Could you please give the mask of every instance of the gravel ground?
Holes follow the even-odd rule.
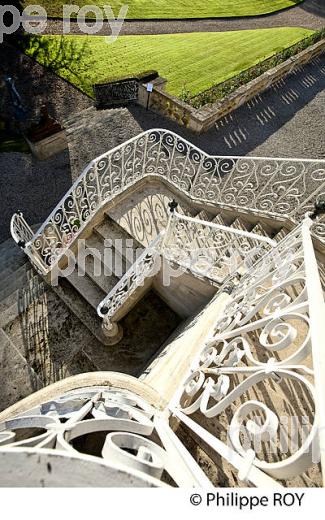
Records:
[[[45,220],[53,208],[70,187],[71,183],[71,177],[68,151],[65,151],[45,161],[37,161],[31,154],[11,153],[0,153],[0,185],[1,203],[0,226],[0,243],[10,237],[10,220],[14,212],[21,209],[29,224],[38,224]]]
[[[173,33],[200,32],[217,32],[289,26],[303,27],[316,30],[325,27],[325,4],[324,0],[307,0],[302,4],[297,6],[280,12],[262,16],[257,16],[241,18],[208,19],[182,20],[144,20],[124,21],[120,35],[172,34]],[[62,34],[62,21],[58,20],[52,20],[48,22],[46,33],[51,34]],[[71,25],[71,33],[76,34],[82,34],[77,24],[72,22]],[[106,35],[111,33],[108,24],[104,24],[103,28],[98,34]]]
[[[69,129],[69,154],[65,152],[46,161],[37,161],[29,155],[15,153],[11,154],[0,154],[0,191],[2,199],[0,222],[0,242],[9,237],[9,224],[11,216],[17,209],[21,209],[30,223],[35,224],[44,220],[88,162],[94,158],[144,130],[155,127],[171,129],[211,154],[222,155],[244,155],[325,159],[325,136],[324,132],[325,110],[325,55],[281,82],[278,86],[259,96],[220,121],[208,133],[198,136],[189,132],[162,116],[149,112],[138,105],[97,112],[91,109],[93,102],[67,83],[47,72],[24,56],[17,58],[12,55],[11,62],[19,88],[26,100],[32,99],[34,111],[44,102],[48,102],[58,120],[63,121],[66,117],[78,113]],[[33,78],[28,77],[30,72],[34,73]],[[15,69],[14,59],[19,65]]]
[[[73,179],[77,178],[85,167],[92,159],[145,130],[152,128],[166,128],[178,133],[210,154],[221,155],[240,155],[325,159],[325,135],[324,131],[325,111],[325,54],[297,72],[283,80],[275,87],[255,98],[218,122],[216,126],[203,135],[196,135],[180,127],[175,123],[157,114],[149,112],[137,105],[103,111],[86,110],[80,114],[76,123],[70,126],[68,135],[72,175]]]

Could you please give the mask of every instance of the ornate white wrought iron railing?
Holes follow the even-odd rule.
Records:
[[[103,320],[103,329],[109,332],[112,330],[112,319],[124,304],[133,294],[139,287],[144,285],[146,279],[152,276],[156,268],[156,262],[161,253],[161,246],[165,232],[163,229],[158,235],[149,245],[116,285],[100,303],[97,309],[97,313]]]
[[[242,230],[229,227],[187,216],[172,211],[162,246],[162,253],[165,259],[174,262],[195,274],[211,280],[220,285],[225,278],[236,272],[241,268],[247,268],[254,264],[268,250],[276,246],[276,242],[270,238]]]
[[[157,410],[136,393],[118,388],[98,387],[89,387],[66,393],[54,400],[45,402],[12,419],[0,424],[0,486],[80,486],[123,487],[127,486],[144,487],[164,487],[174,480],[174,485],[184,487],[212,487],[207,478],[169,426],[167,420],[162,418]],[[103,437],[104,441],[102,447],[99,440],[96,449],[92,440],[96,434]],[[19,433],[22,428],[26,432],[24,440],[19,440]],[[35,429],[41,429],[42,433],[35,435]]]
[[[312,468],[312,485],[322,485],[318,462],[324,468],[325,374],[323,345],[325,336],[325,304],[310,232],[312,221],[307,217],[304,222],[267,253],[240,279],[233,274],[233,290],[229,296],[229,303],[212,327],[200,352],[192,361],[190,369],[170,403],[161,411],[161,400],[156,408],[135,393],[118,388],[96,387],[75,390],[24,412],[0,424],[0,459],[3,469],[0,473],[0,485],[23,485],[27,483],[37,485],[65,485],[69,479],[76,485],[104,485],[162,486],[169,484],[184,487],[211,487],[210,482],[192,453],[188,441],[191,436],[203,441],[203,449],[209,448],[210,463],[236,480],[260,487],[296,486],[298,475],[308,479],[307,471]],[[102,435],[94,453],[94,444],[89,438],[89,433]],[[17,434],[22,427],[27,433],[22,441]],[[36,437],[35,428],[43,430]],[[306,480],[301,480],[298,485],[306,485]],[[175,418],[180,422],[176,431]]]
[[[146,279],[153,277],[161,269],[167,268],[170,262],[181,267],[182,271],[187,270],[199,277],[205,279],[218,286],[228,277],[239,271],[243,273],[271,248],[276,246],[276,242],[270,238],[182,215],[176,212],[173,201],[172,208],[166,229],[160,232],[139,257],[116,285],[100,303],[97,309],[97,313],[103,320],[103,328],[109,333],[112,329],[112,319],[138,288],[144,285]],[[172,270],[169,275],[179,276],[179,271]],[[168,263],[163,263],[160,259],[166,259]],[[168,279],[168,272],[164,278]]]
[[[204,441],[224,460],[238,471],[238,478],[258,486],[266,484],[265,477],[273,479],[274,485],[279,482],[287,482],[314,467],[313,479],[317,474],[317,464],[320,459],[323,473],[325,469],[325,393],[324,389],[325,373],[324,349],[325,329],[325,303],[310,232],[312,222],[307,216],[303,223],[284,239],[275,249],[268,253],[239,281],[235,276],[230,302],[209,333],[203,348],[192,364],[190,370],[169,405],[170,411],[186,428]]]
[[[57,263],[100,209],[116,196],[145,177],[159,177],[193,200],[210,205],[223,205],[273,217],[290,218],[298,223],[307,211],[312,210],[317,199],[325,194],[325,161],[244,157],[216,157],[210,156],[172,132],[160,129],[152,129],[141,134],[92,161],[83,172],[37,232],[26,241],[26,236],[22,229],[21,216],[17,213],[13,218],[11,229],[13,237],[17,243],[23,244],[26,252],[41,272],[45,275]],[[325,238],[325,224],[321,219],[313,228],[319,238]]]

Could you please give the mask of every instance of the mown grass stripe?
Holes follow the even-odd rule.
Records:
[[[49,65],[61,76],[75,84],[87,93],[92,93],[92,84],[120,76],[135,75],[146,70],[157,70],[160,75],[168,79],[167,91],[178,96],[184,88],[193,96],[238,74],[263,60],[313,34],[310,30],[299,28],[277,28],[271,29],[227,32],[223,33],[195,33],[168,35],[130,36],[119,37],[113,44],[108,44],[105,37],[61,36],[43,36],[34,38],[34,43],[27,53],[34,56],[41,64]],[[61,65],[59,48],[61,44],[65,57]],[[38,50],[35,55],[35,49],[38,45]],[[58,57],[52,60],[52,55]],[[67,64],[67,54],[70,58]]]

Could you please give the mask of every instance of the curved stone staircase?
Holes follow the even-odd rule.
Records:
[[[78,353],[74,363],[68,360],[64,363],[75,373],[84,368],[88,371],[110,369],[111,358],[107,349],[114,349],[116,354],[130,348],[129,331],[126,344],[122,342],[110,347],[112,341],[103,334],[101,321],[96,311],[98,305],[125,273],[139,253],[134,252],[137,248],[141,252],[152,236],[142,237],[142,245],[138,235],[132,236],[126,216],[132,212],[135,206],[146,206],[146,197],[140,192],[139,196],[132,195],[133,201],[103,213],[102,218],[85,240],[86,247],[94,250],[94,256],[87,255],[84,265],[84,276],[78,276],[79,265],[66,277],[60,277],[58,285],[49,286],[33,269],[28,259],[11,239],[0,245],[1,276],[0,280],[1,368],[4,380],[13,387],[3,392],[2,408],[11,404],[46,384],[55,381],[58,376],[44,378],[40,363],[33,363],[35,354],[26,353],[26,341],[19,330],[22,326],[23,316],[43,299],[45,294],[50,294],[57,307],[62,306],[62,317],[73,316],[73,331],[79,325],[84,333],[78,335],[79,346],[72,349]],[[148,366],[168,341],[170,334],[181,322],[196,314],[215,294],[216,288],[207,281],[199,280],[189,272],[185,274],[181,284],[177,279],[175,287],[166,288],[155,278],[147,289],[129,311],[128,323],[141,321],[141,315],[146,315],[146,324],[140,346],[146,353],[139,356],[144,360],[135,371],[131,370],[132,359],[124,366],[132,373],[145,374]],[[286,235],[288,229],[263,222],[252,222],[251,217],[245,218],[225,211],[215,215],[205,210],[200,211],[184,203],[179,210],[199,219],[259,234],[280,240]],[[156,230],[162,229],[166,223],[168,202],[172,200],[174,193],[164,190],[165,215],[151,213],[150,219],[156,220]],[[151,318],[155,324],[158,339],[152,346],[148,327]],[[96,261],[106,264],[106,274],[102,271],[97,277],[93,272]],[[104,260],[105,241],[111,241],[114,246]],[[61,343],[68,341],[66,330],[62,330]],[[93,337],[94,347],[86,345],[89,337]],[[50,320],[59,319],[50,312]],[[107,346],[98,348],[98,342]],[[134,343],[140,339],[136,335]],[[126,208],[125,214],[120,208]],[[157,330],[161,324],[161,333]],[[35,316],[36,322],[41,317]]]
[[[288,412],[314,420],[316,403],[323,402],[322,393],[313,401],[308,394],[311,379],[319,380],[322,362],[317,315],[323,305],[320,278],[324,282],[324,244],[310,233],[312,228],[321,233],[323,228],[306,217],[298,227],[291,216],[280,211],[285,205],[282,187],[278,186],[272,202],[279,213],[262,211],[270,201],[269,186],[265,187],[264,204],[253,193],[254,209],[207,201],[211,184],[218,188],[215,171],[211,172],[211,160],[221,171],[232,163],[233,182],[239,182],[240,159],[198,157],[198,150],[189,150],[177,141],[174,148],[182,173],[174,183],[172,167],[168,169],[169,181],[147,173],[140,179],[125,168],[118,179],[119,183],[114,193],[114,169],[108,177],[110,190],[103,197],[99,187],[101,178],[91,175],[101,167],[101,158],[90,165],[79,185],[82,195],[79,202],[76,193],[68,194],[37,234],[38,244],[27,239],[19,242],[36,266],[43,263],[45,274],[37,275],[17,248],[4,244],[0,251],[3,273],[0,289],[2,314],[0,347],[5,378],[4,407],[14,402],[38,388],[75,374],[100,371],[100,382],[106,375],[109,388],[113,371],[136,376],[144,391],[158,395],[156,425],[158,429],[162,409],[182,443],[178,453],[187,448],[215,485],[243,485],[247,479],[254,484],[268,482],[268,473],[287,486],[321,485],[321,473],[316,463],[303,460],[299,466],[272,468],[265,473],[256,467],[246,454],[233,463],[225,451],[228,440],[229,418],[226,413],[216,420],[208,405],[210,397],[215,400],[214,408],[228,399],[229,374],[233,376],[231,394],[256,375],[257,385],[246,388],[246,395],[236,394],[236,405],[239,409],[247,403],[266,402],[272,423],[277,405],[284,416]],[[163,285],[159,272],[149,276],[143,290],[126,296],[124,308],[118,319],[118,332],[108,336],[103,333],[97,311],[106,294],[115,289],[139,256],[138,249],[147,248],[165,229],[169,230],[170,216],[168,208],[176,196],[180,219],[224,226],[223,235],[231,242],[236,229],[239,242],[243,231],[249,244],[256,235],[274,240],[269,251],[271,262],[265,265],[241,266],[217,282],[188,268],[168,286]],[[300,202],[299,211],[309,210],[323,188],[316,177],[307,199]],[[45,391],[2,413],[0,419],[28,409],[28,402],[40,405]],[[170,155],[165,145],[170,143],[168,136],[157,141],[159,149],[147,161],[159,159],[164,166]],[[85,259],[79,255],[73,270],[67,274],[68,263],[63,253],[83,250],[88,249]],[[202,389],[202,401],[184,416],[188,400],[195,399]],[[186,165],[190,157],[194,160],[197,170],[188,183]],[[103,163],[115,160],[125,167],[124,155],[115,150]],[[128,157],[141,170],[143,165],[135,160],[137,149],[126,146]],[[254,169],[245,180],[245,188],[251,192],[251,179],[261,182]],[[88,188],[96,189],[96,179],[98,183],[93,213]],[[52,253],[59,276],[58,284],[53,283]],[[221,181],[233,197],[233,187],[224,174]],[[283,160],[278,160],[276,173],[283,175],[286,170]],[[292,206],[291,196],[298,191],[294,183],[288,190],[288,200]],[[184,393],[185,405],[176,399],[180,390]],[[24,230],[24,220],[17,214],[20,230]],[[30,286],[29,296],[22,299],[22,291]],[[214,248],[213,233],[208,238],[209,248]],[[200,411],[203,415],[193,427],[193,420]],[[69,211],[72,199],[75,213],[71,218]],[[262,166],[260,173],[268,175],[269,169]],[[62,226],[53,226],[57,215]],[[83,215],[81,202],[86,208],[87,219]],[[169,437],[169,447],[178,441]],[[203,235],[196,234],[198,247]],[[55,323],[54,331],[48,331],[50,323]],[[137,387],[133,378],[126,379]],[[271,453],[271,463],[277,458]]]

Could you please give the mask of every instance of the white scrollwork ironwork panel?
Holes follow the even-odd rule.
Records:
[[[254,467],[288,485],[310,485],[309,477],[313,475],[314,485],[321,485],[322,477],[318,464],[320,457],[312,352],[312,322],[310,317],[308,283],[305,267],[306,260],[301,226],[268,254],[252,268],[250,272],[235,284],[231,295],[231,299],[211,331],[202,350],[192,362],[189,373],[171,404],[171,410],[178,410],[195,421],[189,423],[191,430],[197,424],[231,449],[231,453],[241,456],[249,480],[249,468]],[[238,463],[233,463],[243,476],[242,468]]]
[[[143,399],[130,391],[120,389],[99,387],[82,389],[65,394],[55,400],[44,403],[5,423],[0,424],[0,451],[21,448],[33,448],[40,454],[40,448],[64,453],[68,456],[84,459],[85,464],[90,459],[93,463],[106,464],[113,469],[120,469],[128,474],[156,486],[173,485],[186,485],[192,480],[192,486],[196,483],[196,479],[202,479],[202,484],[206,479],[198,466],[191,476],[189,468],[193,471],[193,462],[190,455],[182,456],[177,464],[175,449],[175,436],[164,420],[164,428],[160,426],[161,420],[155,421],[157,411]],[[180,471],[179,464],[184,466],[187,471]],[[162,438],[168,441],[166,446]],[[98,485],[94,480],[93,485]]]
[[[283,368],[277,368],[276,372],[261,370],[250,371],[241,364],[242,351],[233,349],[228,355],[224,352],[220,357],[223,367],[218,369],[201,367],[210,362],[205,359],[199,370],[192,373],[184,383],[184,390],[177,407],[207,431],[241,455],[248,465],[252,464],[274,478],[286,481],[288,486],[290,479],[307,472],[312,467],[314,472],[319,459],[317,436],[317,424],[315,416],[313,387],[307,378],[294,371]],[[314,485],[320,485],[321,478],[319,473]],[[243,372],[233,369],[242,367]]]
[[[247,233],[237,234],[230,228],[226,229],[213,224],[188,217],[183,217],[175,212],[167,231],[163,249],[163,254],[165,258],[195,272],[221,283],[230,275],[243,266],[247,268],[256,262],[270,248],[270,244],[261,241],[253,235]]]
[[[160,266],[159,257],[160,259],[160,246],[164,235],[159,234],[125,274],[121,279],[105,298],[100,303],[97,310],[98,314],[106,320],[110,320],[139,287],[143,286],[146,280],[156,274]]]
[[[139,180],[149,176],[159,176],[176,187],[184,194],[197,201],[231,206],[237,208],[243,208],[269,215],[285,216],[300,221],[303,214],[311,209],[318,197],[324,193],[325,171],[324,161],[311,161],[292,159],[280,159],[241,157],[212,157],[172,132],[159,129],[154,129],[145,132],[96,159],[86,168],[72,188],[63,198],[32,240],[37,242],[35,249],[43,260],[45,272],[55,264],[80,233],[84,226],[101,206]],[[324,232],[324,223],[320,219],[314,228],[314,233],[322,239]],[[16,226],[17,233],[13,235],[16,241],[23,240],[24,230]]]

